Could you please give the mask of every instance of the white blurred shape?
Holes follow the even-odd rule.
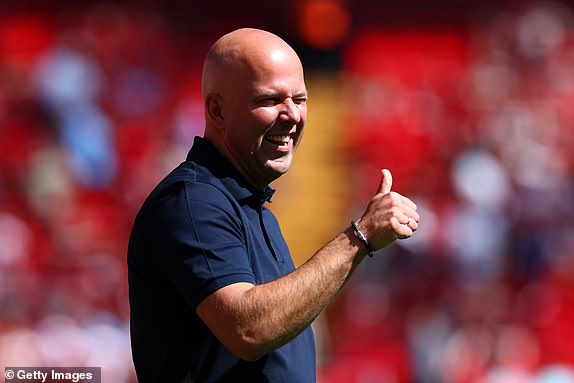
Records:
[[[468,203],[476,207],[491,210],[499,210],[505,203],[509,197],[510,189],[508,177],[504,169],[493,155],[483,150],[478,149],[463,153],[455,161],[452,171],[452,181],[456,191]]]
[[[564,365],[552,365],[541,369],[541,370],[534,381],[534,383],[570,383],[574,382],[574,369],[572,366]]]
[[[48,103],[58,108],[63,108],[72,104],[89,102],[93,100],[98,96],[101,86],[101,73],[97,64],[87,57],[80,54],[69,49],[60,48],[52,51],[45,55],[40,61],[36,72],[37,83],[40,93]]]

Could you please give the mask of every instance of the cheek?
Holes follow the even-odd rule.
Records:
[[[241,125],[239,128],[242,132],[244,134],[254,137],[264,134],[268,127],[272,125],[277,117],[277,114],[272,111],[268,110],[257,109],[243,115],[239,123]]]
[[[235,142],[241,142],[245,144],[253,145],[265,131],[261,116],[250,114],[244,114],[235,119],[233,125],[229,127],[229,134],[233,137]]]
[[[263,134],[265,130],[275,122],[278,116],[278,114],[274,109],[270,108],[265,108],[259,110],[252,115],[252,121],[260,128],[258,129],[263,130],[259,133]]]

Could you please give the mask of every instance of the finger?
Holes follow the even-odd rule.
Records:
[[[417,222],[421,221],[420,220],[420,216],[416,208],[414,209],[409,207],[405,207],[404,212],[405,214],[413,220]]]
[[[398,221],[402,224],[405,225],[409,225],[414,219],[410,216],[408,212],[404,212],[403,215],[403,217]]]
[[[416,229],[417,228],[414,229],[410,226],[414,226],[413,221],[409,222],[409,226],[404,223],[398,223],[398,219],[397,221],[396,219],[397,225],[393,225],[393,230],[398,239],[405,239],[411,237]]]
[[[380,184],[378,190],[377,189],[377,194],[387,194],[391,191],[392,183],[393,181],[391,172],[387,169],[382,169],[382,176]]]
[[[410,216],[406,215],[405,214],[406,219],[403,224],[404,225],[409,227],[413,232],[417,230],[418,226],[418,221],[414,218]]]
[[[404,212],[404,217],[400,219],[401,224],[406,225],[412,228],[419,224],[420,220],[420,218],[419,214],[413,211],[409,212]]]
[[[390,192],[398,197],[397,199],[400,201],[401,206],[403,206],[411,210],[417,211],[417,205],[410,199],[400,194],[395,192]]]
[[[391,192],[390,195],[394,200],[394,204],[401,209],[411,217],[415,218],[415,214],[418,222],[418,212],[417,214],[418,209],[416,204],[410,199],[395,192]]]
[[[403,224],[407,221],[408,217],[415,219],[418,223],[420,217],[419,217],[417,205],[409,199],[395,192],[392,192],[387,195],[387,197],[390,201],[389,203],[393,205],[396,209],[396,213]]]
[[[406,239],[412,237],[414,233],[413,229],[412,231],[408,226],[404,226],[403,224],[403,228],[405,228],[401,230],[401,233],[397,234],[397,238],[400,239]]]

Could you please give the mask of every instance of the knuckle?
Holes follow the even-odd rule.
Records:
[[[400,200],[400,195],[396,192],[392,191],[389,193],[389,197],[393,202],[398,203]]]
[[[400,224],[399,219],[397,215],[393,213],[389,220],[390,220],[391,226],[394,229],[398,228]]]
[[[393,206],[390,211],[393,216],[394,217],[398,218],[404,215],[401,209],[397,206]]]

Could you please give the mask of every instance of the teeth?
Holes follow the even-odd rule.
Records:
[[[289,142],[290,138],[290,135],[269,135],[271,136],[267,136],[266,138],[271,141],[285,143]]]

